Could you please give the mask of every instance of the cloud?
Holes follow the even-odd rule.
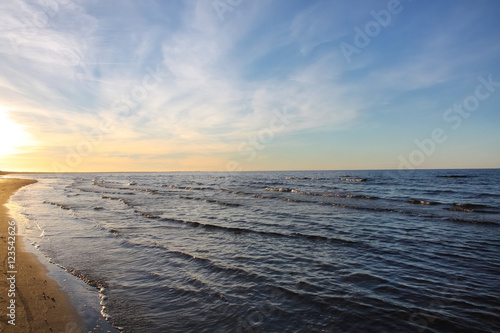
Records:
[[[295,116],[277,136],[288,136],[292,145],[305,140],[307,133],[333,132],[362,127],[367,118],[376,118],[381,109],[402,110],[406,106],[397,98],[412,92],[449,85],[467,75],[477,76],[478,69],[488,68],[498,53],[498,47],[493,46],[491,33],[482,38],[463,38],[469,33],[477,35],[484,30],[473,28],[485,11],[476,7],[471,15],[463,5],[453,10],[444,5],[431,6],[430,23],[423,27],[421,23],[427,13],[414,3],[405,4],[405,10],[371,42],[351,64],[347,64],[339,48],[339,43],[353,37],[353,26],[361,26],[371,18],[370,11],[384,8],[387,2],[381,2],[379,8],[369,1],[353,4],[347,1],[332,2],[322,1],[290,4],[286,1],[244,1],[220,19],[211,1],[137,3],[132,1],[124,2],[118,9],[109,3],[64,1],[36,2],[18,0],[1,4],[0,43],[5,46],[0,52],[0,103],[9,109],[9,116],[15,121],[28,127],[47,154],[63,160],[66,149],[84,140],[86,132],[100,128],[104,121],[112,122],[114,128],[88,158],[97,160],[109,154],[121,158],[156,160],[169,157],[181,166],[181,153],[196,156],[193,161],[209,156],[212,164],[236,152],[239,144],[268,126],[276,110]],[[434,105],[428,96],[413,97],[414,105]],[[159,80],[152,80],[152,73],[158,69]],[[472,45],[485,51],[481,53],[467,48]]]

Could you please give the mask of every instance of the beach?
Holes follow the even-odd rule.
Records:
[[[13,233],[15,227],[17,232],[17,227],[13,222],[5,205],[12,194],[22,187],[35,183],[35,180],[19,179],[0,179],[0,226],[1,230],[0,253],[3,268],[0,283],[0,306],[2,314],[0,322],[0,332],[77,332],[82,325],[77,313],[66,294],[61,291],[57,283],[46,276],[47,270],[36,258],[32,253],[24,251],[22,241],[17,235],[14,240],[10,238],[9,232]],[[9,251],[15,248],[15,262],[11,261]]]
[[[20,234],[63,273],[68,272],[88,284],[89,292],[100,299],[89,302],[87,308],[94,306],[116,328],[123,332],[312,332],[500,332],[498,309],[500,214],[499,170],[472,170],[287,171],[226,173],[217,172],[29,174],[39,182],[15,194],[9,207],[22,228]],[[83,303],[72,299],[78,292],[67,293],[79,311]]]

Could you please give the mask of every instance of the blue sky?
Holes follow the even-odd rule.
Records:
[[[11,1],[0,4],[0,127],[0,169],[39,171],[110,171],[352,169],[448,168],[500,167],[500,63],[500,3],[494,0],[472,1],[297,1],[216,0],[212,1]],[[468,103],[469,112],[452,110],[457,105]],[[435,129],[441,130],[439,138],[432,135]]]

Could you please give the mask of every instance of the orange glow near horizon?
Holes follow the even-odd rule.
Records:
[[[21,151],[17,148],[24,146],[29,146],[31,143],[31,136],[26,132],[22,126],[18,124],[9,117],[6,109],[0,106],[0,158],[4,158],[8,155],[15,154]]]

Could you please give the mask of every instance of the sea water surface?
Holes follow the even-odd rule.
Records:
[[[333,171],[150,173],[42,174],[25,176],[40,181],[15,194],[13,201],[22,207],[24,234],[39,250],[57,264],[101,291],[102,312],[111,324],[127,332],[499,332],[500,325],[500,169],[486,170],[346,171]]]

